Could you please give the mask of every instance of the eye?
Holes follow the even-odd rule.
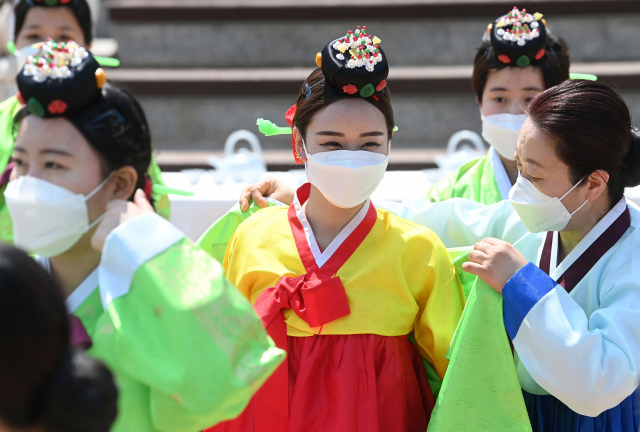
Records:
[[[40,36],[38,34],[33,33],[25,35],[25,38],[31,40],[38,41],[40,40]]]
[[[376,148],[382,146],[378,143],[374,142],[368,142],[364,144],[363,143],[362,147],[369,148]]]
[[[502,97],[498,97],[494,98],[494,101],[498,103],[502,103],[506,102],[506,99]]]
[[[330,141],[319,145],[322,147],[333,147],[342,148],[342,145],[339,143],[334,141]]]
[[[530,98],[526,98],[525,101],[526,104],[530,104],[533,99],[532,97],[528,97]]]
[[[65,42],[67,42],[71,39],[70,36],[66,35],[67,34],[63,34],[58,37],[58,40]]]
[[[14,156],[12,159],[12,160],[15,164],[17,167],[21,167],[25,165],[24,161]]]
[[[55,162],[51,162],[51,161],[45,163],[45,168],[50,169],[59,169],[63,168],[63,167]]]

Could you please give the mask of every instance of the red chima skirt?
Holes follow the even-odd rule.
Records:
[[[317,335],[306,337],[288,337],[288,385],[289,421],[288,432],[336,431],[355,432],[425,432],[435,403],[418,350],[406,337],[391,337],[368,334],[351,335]],[[244,432],[265,431],[264,425],[256,424],[255,397],[243,413],[234,420],[224,422],[207,430],[211,432]]]

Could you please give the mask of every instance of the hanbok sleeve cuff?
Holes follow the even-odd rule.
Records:
[[[511,339],[514,340],[525,317],[533,307],[537,303],[558,284],[537,266],[532,263],[529,263],[518,271],[505,285],[502,292],[503,296],[504,323],[507,331]]]
[[[152,212],[147,212],[126,221],[115,229],[108,235],[104,245],[99,270],[99,283],[101,299],[105,310],[112,301],[128,293],[135,273],[144,263],[165,250],[186,236],[180,230],[157,214]]]

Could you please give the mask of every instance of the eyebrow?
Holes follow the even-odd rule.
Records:
[[[525,158],[524,161],[529,164],[542,168],[543,166],[538,162],[534,160],[529,158]]]
[[[316,135],[332,136],[339,137],[344,137],[345,135],[344,133],[332,131],[321,131],[316,133]],[[386,134],[384,132],[376,131],[370,131],[372,132],[367,132],[360,134],[360,137],[365,137],[382,136]]]
[[[321,131],[316,133],[316,135],[334,136],[339,137],[344,137],[345,135],[343,133],[331,131]]]
[[[42,26],[36,23],[35,23],[25,26],[25,29],[29,30],[38,29],[42,27]],[[62,24],[64,25],[57,26],[58,29],[63,30],[69,31],[74,29],[70,26],[66,24]]]
[[[531,87],[526,87],[522,89],[525,91],[540,91],[544,90],[536,86],[529,86]]]
[[[496,91],[507,91],[507,89],[503,87],[493,87],[488,90],[489,92]]]
[[[44,149],[40,151],[40,154],[52,154],[71,157],[74,156],[70,153],[61,150],[51,149]],[[27,153],[27,150],[21,147],[16,146],[15,148],[14,146],[14,151],[20,153]]]

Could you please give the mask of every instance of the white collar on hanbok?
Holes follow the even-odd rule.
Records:
[[[370,207],[370,199],[367,199],[362,207],[349,223],[346,225],[338,235],[323,252],[321,252],[310,225],[296,194],[293,203],[295,207],[297,216],[304,229],[306,239],[318,267],[321,268],[332,256],[343,242],[348,238],[364,219]]]
[[[492,145],[489,150],[488,157],[493,169],[495,178],[502,198],[504,200],[509,198],[509,193],[512,185],[507,174],[502,161],[497,151],[496,151]]]
[[[608,229],[628,207],[624,197],[589,231],[589,232],[565,258],[558,266],[557,260],[558,256],[558,232],[553,232],[553,238],[549,271],[550,275],[554,280],[558,280],[571,265]]]

